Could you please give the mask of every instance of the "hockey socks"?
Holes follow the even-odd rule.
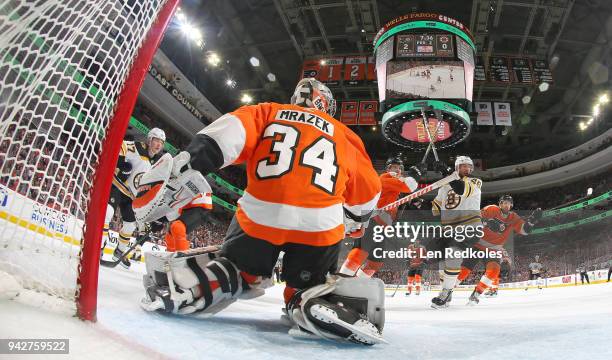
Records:
[[[346,275],[353,276],[356,274],[367,257],[369,253],[360,248],[353,248],[348,254],[346,259],[342,265],[339,273]]]

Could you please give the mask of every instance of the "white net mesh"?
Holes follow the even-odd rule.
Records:
[[[16,275],[25,287],[36,289],[70,300],[76,297],[79,258],[83,234],[83,223],[88,209],[89,195],[105,132],[116,109],[118,97],[135,57],[165,0],[0,0],[0,269]]]

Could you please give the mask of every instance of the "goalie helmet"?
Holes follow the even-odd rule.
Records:
[[[166,140],[166,136],[164,130],[163,130],[159,128],[154,128],[150,129],[147,135],[147,140],[149,143],[151,139],[156,138],[162,140],[164,143]]]
[[[293,95],[291,98],[291,104],[301,106],[307,108],[315,108],[321,111],[325,112],[331,116],[334,116],[336,109],[336,103],[329,88],[319,81],[313,78],[304,78],[298,82]]]
[[[460,165],[465,164],[471,165],[470,166],[472,170],[474,169],[474,165],[472,160],[470,157],[466,156],[457,156],[456,160],[455,161],[455,170],[458,171]]]

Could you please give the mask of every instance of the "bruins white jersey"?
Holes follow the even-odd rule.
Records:
[[[479,178],[464,177],[459,181],[464,181],[465,185],[463,195],[456,194],[452,187],[448,184],[443,186],[439,189],[436,197],[432,203],[432,211],[435,216],[441,216],[441,225],[477,225],[481,224],[480,212],[481,196],[481,190],[482,182]]]
[[[118,175],[119,173],[119,169],[115,169],[113,180],[113,185],[119,189],[122,193],[131,198],[136,196],[140,178],[142,174],[148,171],[151,167],[159,158],[162,154],[158,154],[150,159],[146,144],[130,141],[123,141],[119,156],[121,162],[122,158],[131,165],[132,169],[129,175],[125,181],[122,181]]]
[[[541,273],[543,269],[543,265],[541,263],[537,262],[533,262],[529,264],[529,270],[530,270],[532,274],[539,274]]]

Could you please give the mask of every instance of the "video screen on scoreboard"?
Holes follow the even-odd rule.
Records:
[[[464,66],[463,61],[431,61],[397,60],[387,62],[386,75],[386,98],[417,99],[423,98],[456,99],[466,99],[466,88]]]

